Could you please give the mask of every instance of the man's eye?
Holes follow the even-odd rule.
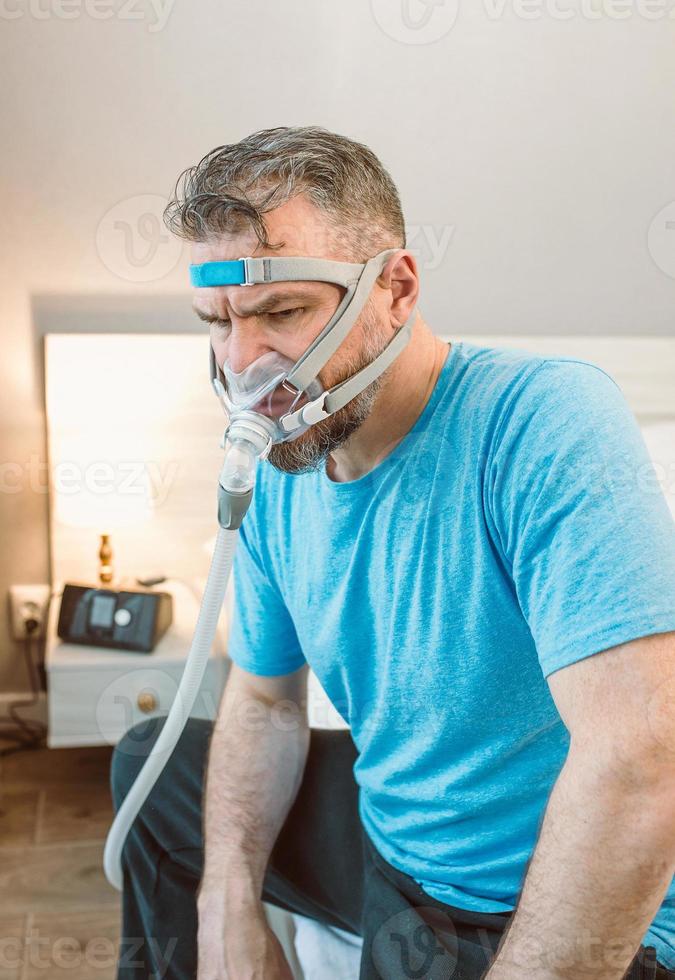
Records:
[[[301,313],[303,308],[291,308],[280,311],[271,313],[270,316],[281,319],[288,319],[295,315]]]

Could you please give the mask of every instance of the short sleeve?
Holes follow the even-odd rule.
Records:
[[[253,674],[268,676],[275,676],[293,672],[303,666],[305,661],[290,614],[278,590],[270,579],[253,541],[255,534],[250,532],[249,511],[240,529],[233,565],[234,585],[233,615],[228,644],[228,655],[234,663]]]
[[[519,604],[532,634],[545,676],[582,658],[642,636],[675,630],[675,526],[638,426],[617,384],[599,368],[584,362],[560,359],[543,361],[530,372],[502,411],[486,469],[486,500],[498,546],[512,577]]]

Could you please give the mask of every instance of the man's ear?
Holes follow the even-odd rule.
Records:
[[[414,255],[410,251],[401,249],[391,256],[376,281],[377,285],[391,293],[390,309],[392,325],[399,326],[406,322],[416,305],[419,293],[419,277],[417,263]]]

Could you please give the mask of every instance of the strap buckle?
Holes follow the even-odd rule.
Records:
[[[250,264],[253,262],[252,257],[240,257],[239,261],[243,263],[244,271],[244,282],[240,285],[250,286],[255,284],[254,272]]]
[[[252,285],[270,282],[272,281],[272,276],[270,262],[268,258],[241,257],[238,261],[243,262],[244,277],[244,281],[241,285],[251,286]]]

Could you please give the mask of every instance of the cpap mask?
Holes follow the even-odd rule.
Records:
[[[220,368],[210,345],[210,380],[228,419],[221,446],[226,454],[219,481],[218,516],[220,526],[227,530],[239,527],[252,498],[257,461],[266,458],[273,444],[297,438],[311,426],[335,413],[361,392],[388,368],[410,340],[415,311],[399,329],[384,350],[368,365],[349,378],[325,391],[317,376],[348,334],[365,305],[375,281],[396,249],[388,249],[361,264],[302,257],[243,258],[235,261],[211,262],[190,266],[191,284],[198,288],[290,281],[324,281],[340,285],[347,291],[330,320],[298,360],[293,362],[276,352],[267,352],[237,374],[226,361]]]

